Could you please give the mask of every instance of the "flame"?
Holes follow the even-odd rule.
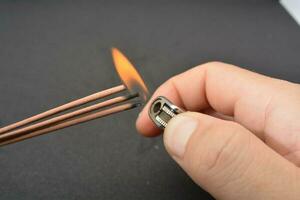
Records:
[[[125,55],[120,52],[117,48],[112,48],[112,55],[115,67],[117,71],[119,76],[121,79],[123,83],[128,89],[131,93],[139,93],[139,94],[146,102],[149,93],[147,88],[144,82],[139,74],[131,63],[125,56]]]

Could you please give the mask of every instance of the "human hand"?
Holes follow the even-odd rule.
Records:
[[[216,62],[212,62],[191,69],[170,79],[159,87],[149,102],[158,96],[165,96],[176,105],[192,112],[182,113],[170,120],[164,132],[164,143],[169,154],[187,173],[196,183],[218,199],[300,199],[300,85],[285,81],[268,77],[227,64]],[[138,131],[146,136],[153,136],[158,135],[160,131],[149,118],[148,111],[150,104],[148,103],[140,114],[136,124]]]

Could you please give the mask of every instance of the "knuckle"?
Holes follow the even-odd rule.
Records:
[[[273,82],[272,83],[274,88],[284,91],[292,91],[299,90],[300,86],[299,88],[300,85],[296,83],[293,83],[289,81],[285,80],[272,78]]]
[[[276,99],[280,101],[280,102],[285,101],[288,99],[291,103],[293,99],[297,105],[299,103],[300,89],[300,84],[290,82],[285,80],[277,79],[271,79],[273,80],[272,85],[273,93],[277,94],[275,95]],[[288,97],[290,98],[287,98]]]
[[[176,75],[171,77],[166,81],[165,82],[163,85],[171,86],[172,87],[176,87],[176,82],[177,84],[179,75]]]
[[[287,80],[273,78],[271,79],[277,81],[279,85],[287,87],[292,87],[296,85],[299,85],[297,84],[296,84]]]
[[[205,63],[201,65],[198,66],[200,66],[207,69],[213,69],[221,67],[227,66],[228,64],[218,61],[211,61],[206,63]]]
[[[174,84],[177,80],[178,75],[176,75],[172,77],[167,80],[166,83],[170,84]]]
[[[296,83],[294,83],[284,80],[280,80],[282,81],[285,86],[286,84],[286,88],[283,88],[291,92],[292,93],[294,93],[298,95],[300,94],[300,84]]]
[[[212,61],[203,64],[196,67],[196,69],[200,69],[205,71],[208,77],[209,76],[214,75],[216,73],[222,73],[227,71],[231,69],[236,67],[236,66],[225,63],[218,61]]]

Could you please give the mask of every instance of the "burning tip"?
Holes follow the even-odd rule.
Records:
[[[116,48],[112,47],[114,48],[111,48],[114,64],[118,74],[124,84],[130,92],[131,94],[138,93],[143,99],[145,102],[148,98],[149,92],[143,80],[137,71],[132,64],[121,51]]]

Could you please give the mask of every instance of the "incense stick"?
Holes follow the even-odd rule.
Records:
[[[53,115],[67,110],[73,108],[83,105],[90,102],[110,95],[126,90],[126,88],[124,85],[120,85],[93,94],[85,97],[68,103],[58,107],[52,109],[34,116],[15,123],[2,128],[0,128],[0,134],[2,134],[20,127],[27,125],[31,123],[45,118]]]
[[[138,96],[138,94],[134,94],[132,95],[122,96],[116,97],[94,105],[90,106],[59,116],[50,119],[22,128],[13,131],[7,132],[1,135],[0,136],[0,141],[3,140],[8,139],[12,137],[16,137],[25,134],[25,133],[35,131],[35,130],[40,129],[46,126],[49,126],[56,123],[59,123],[68,119],[78,116],[109,106],[115,105],[115,104],[129,100]]]
[[[60,123],[60,124],[55,125],[39,130],[23,135],[19,136],[15,135],[17,137],[12,136],[9,138],[0,139],[0,146],[6,145],[12,143],[13,143],[26,139],[36,136],[40,135],[57,130],[75,125],[81,123],[92,120],[109,115],[127,110],[134,108],[142,104],[139,103],[128,103],[121,105],[117,106],[101,111],[92,114],[79,118]]]

